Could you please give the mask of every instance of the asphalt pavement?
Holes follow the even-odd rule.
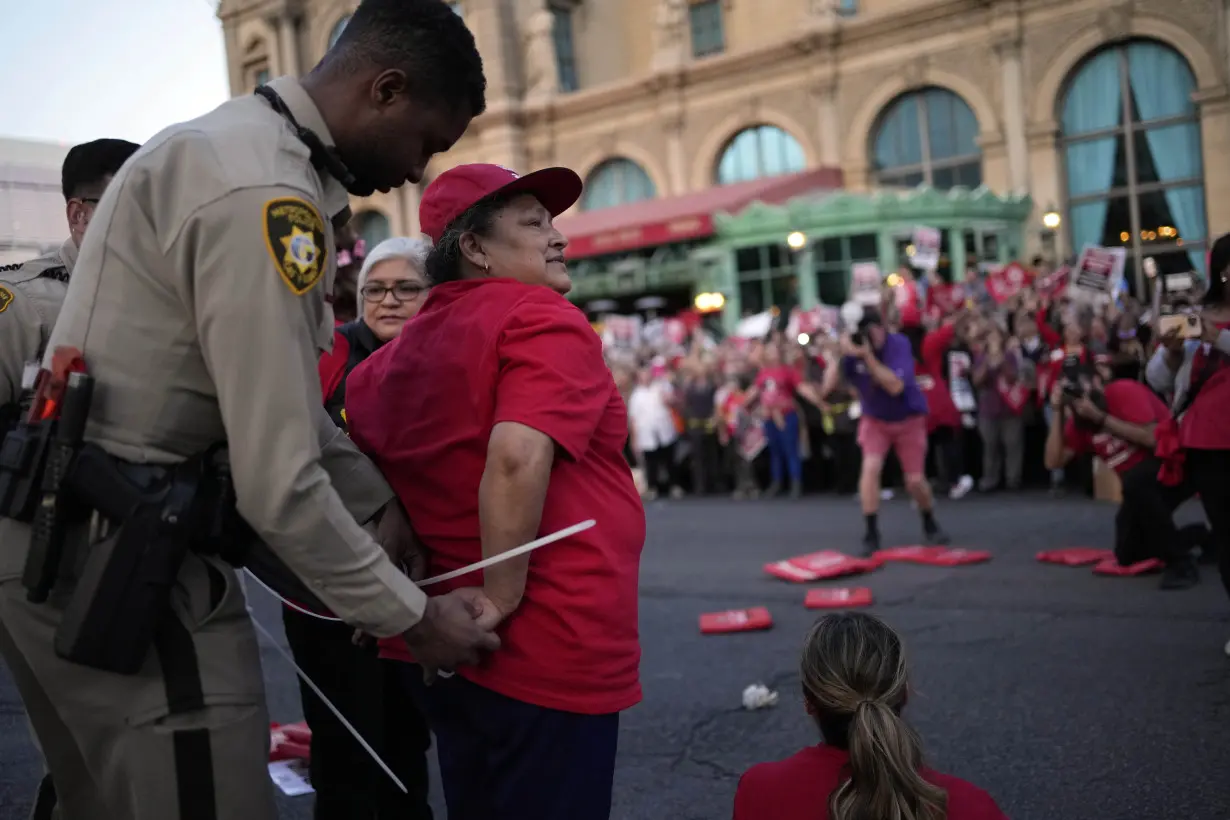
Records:
[[[1015,820],[1226,820],[1230,815],[1230,663],[1221,650],[1230,635],[1230,605],[1212,568],[1206,569],[1197,589],[1159,592],[1156,577],[1104,578],[1088,570],[1038,564],[1033,555],[1044,548],[1109,545],[1113,507],[1082,498],[1054,499],[1036,494],[942,502],[938,515],[959,546],[990,550],[995,556],[987,564],[947,568],[893,564],[855,581],[874,590],[874,611],[904,634],[911,661],[914,692],[906,715],[921,732],[932,765],[982,785]],[[644,702],[623,716],[613,815],[616,820],[716,820],[729,817],[738,776],[752,763],[781,758],[816,739],[802,708],[797,671],[799,645],[815,614],[801,606],[808,587],[770,579],[760,569],[768,561],[823,549],[852,549],[863,526],[856,501],[811,496],[798,501],[689,500],[651,503],[641,586]],[[0,667],[0,820],[22,819],[39,774],[14,689]],[[701,612],[766,605],[776,621],[770,632],[700,636],[696,619]],[[263,655],[272,717],[283,722],[299,718],[295,675],[270,646]],[[893,501],[881,513],[885,545],[915,544],[920,534],[917,516],[904,501]],[[743,687],[760,681],[781,693],[777,707],[748,713],[739,706]],[[260,591],[252,592],[258,617],[280,638],[278,610]],[[311,798],[282,799],[284,818],[308,820]]]

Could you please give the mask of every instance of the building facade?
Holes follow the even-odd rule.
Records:
[[[526,170],[559,163],[576,169],[588,182],[584,199],[561,224],[580,228],[605,221],[613,236],[646,235],[619,249],[679,266],[679,252],[696,253],[696,231],[670,235],[674,225],[694,226],[695,217],[676,213],[655,232],[599,215],[604,209],[630,214],[708,191],[819,170],[835,173],[847,196],[863,197],[862,218],[880,191],[919,188],[955,198],[963,215],[944,229],[949,252],[982,254],[978,202],[991,205],[992,223],[1025,209],[1014,229],[1013,253],[1068,256],[1087,244],[1127,247],[1129,281],[1149,255],[1165,270],[1202,269],[1210,240],[1230,226],[1230,49],[1229,0],[686,0],[461,0],[452,4],[474,33],[486,63],[489,107],[451,152],[437,158],[428,174],[465,162],[486,161]],[[222,0],[219,15],[225,31],[233,94],[246,93],[266,77],[306,71],[322,56],[356,4],[353,0]],[[354,203],[364,234],[416,233],[418,190],[412,188]],[[903,221],[876,233],[876,259],[889,264],[885,238],[909,226]],[[593,250],[583,255],[607,258],[609,275],[618,274],[621,260]],[[723,245],[722,230],[723,219],[709,219],[709,235]]]
[[[13,139],[0,139],[0,265],[24,262],[60,245],[68,235],[65,205],[61,187],[61,166],[70,146],[47,142]]]

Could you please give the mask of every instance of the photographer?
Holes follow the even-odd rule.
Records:
[[[1124,566],[1155,557],[1167,564],[1159,585],[1163,589],[1184,589],[1198,583],[1198,571],[1190,553],[1192,545],[1179,535],[1173,521],[1173,511],[1191,496],[1191,491],[1163,485],[1157,480],[1160,462],[1154,455],[1156,426],[1170,418],[1166,406],[1145,386],[1128,378],[1106,382],[1103,373],[1069,356],[1061,381],[1052,388],[1050,400],[1053,411],[1045,449],[1046,468],[1061,469],[1077,454],[1093,452],[1117,473],[1122,483],[1122,501],[1115,519],[1115,554],[1120,564]]]

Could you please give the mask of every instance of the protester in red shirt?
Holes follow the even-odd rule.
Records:
[[[918,820],[1008,820],[989,794],[966,781],[925,768],[919,736],[900,716],[908,698],[908,676],[900,637],[882,621],[865,613],[847,612],[822,617],[813,627],[806,642],[801,663],[805,708],[818,727],[824,743],[804,749],[786,760],[755,765],[742,776],[735,796],[733,820],[856,820],[909,817]]]
[[[420,207],[421,229],[436,242],[426,264],[434,288],[413,323],[349,376],[347,410],[353,439],[383,469],[429,554],[428,575],[452,571],[591,518],[597,526],[530,554],[428,589],[429,594],[481,581],[485,593],[479,622],[498,623],[503,648],[481,663],[428,687],[409,664],[405,678],[434,730],[450,820],[605,820],[609,815],[620,711],[639,703],[638,574],[645,533],[644,510],[622,451],[629,431],[624,404],[603,358],[601,342],[581,311],[563,297],[571,286],[564,254],[567,242],[551,221],[579,198],[583,184],[573,171],[556,167],[521,176],[500,166],[472,164],[445,171],[426,189]]]
[[[748,395],[749,404],[759,398],[764,417],[764,431],[770,453],[771,484],[764,494],[769,497],[779,494],[786,476],[790,481],[790,495],[796,499],[802,493],[802,460],[800,446],[800,423],[795,401],[796,392],[810,396],[815,400],[814,392],[803,381],[798,369],[782,361],[780,344],[772,341],[763,348],[763,364]]]
[[[1115,553],[1122,566],[1157,557],[1167,564],[1159,585],[1164,589],[1184,589],[1198,583],[1198,571],[1192,555],[1190,532],[1180,536],[1172,519],[1175,509],[1194,494],[1192,490],[1181,487],[1167,487],[1158,480],[1160,462],[1153,454],[1156,444],[1156,427],[1170,418],[1168,409],[1149,388],[1133,380],[1120,379],[1105,383],[1097,369],[1073,361],[1049,398],[1053,411],[1045,451],[1046,467],[1060,470],[1078,453],[1094,453],[1120,476],[1122,499],[1115,521]]]

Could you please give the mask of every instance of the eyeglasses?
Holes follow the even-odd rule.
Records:
[[[390,292],[398,303],[413,301],[430,288],[425,285],[410,281],[402,281],[389,286],[378,283],[365,284],[360,292],[364,301],[373,304],[380,304]]]

